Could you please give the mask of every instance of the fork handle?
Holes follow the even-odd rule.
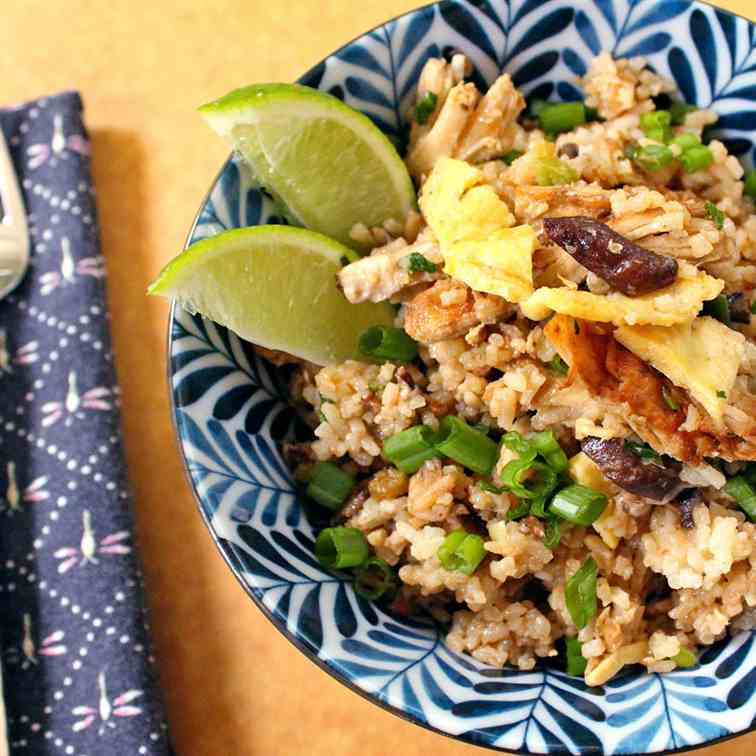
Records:
[[[24,272],[27,263],[25,259],[19,258],[19,240],[15,235],[6,237],[2,236],[2,226],[0,226],[0,274],[6,274],[19,275]]]
[[[12,226],[26,233],[26,213],[12,161],[3,133],[0,130],[0,194],[2,200],[4,215],[4,223],[8,224],[9,219]]]

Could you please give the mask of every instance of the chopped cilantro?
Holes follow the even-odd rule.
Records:
[[[400,266],[410,273],[416,273],[420,272],[433,273],[437,271],[437,265],[418,252],[414,252],[400,259]]]
[[[436,94],[428,90],[418,101],[416,107],[416,120],[418,124],[424,125],[435,109],[438,99]]]
[[[717,229],[722,230],[726,216],[713,202],[707,201],[705,204],[705,208],[708,216],[716,225]]]
[[[562,375],[566,375],[569,371],[569,367],[565,361],[558,355],[553,358],[547,363],[549,368],[558,373]]]

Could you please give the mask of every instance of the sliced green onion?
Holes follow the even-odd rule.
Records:
[[[641,114],[640,119],[640,127],[644,132],[648,138],[664,143],[668,142],[672,136],[672,132],[670,127],[671,121],[671,116],[669,111],[663,110],[657,110],[650,112]]]
[[[529,440],[550,467],[557,472],[561,472],[567,469],[569,463],[566,455],[557,441],[554,435],[553,431],[542,431],[531,436]]]
[[[529,514],[543,520],[546,516],[546,497],[541,497],[530,500]]]
[[[670,125],[671,121],[671,116],[669,111],[664,109],[659,109],[652,111],[640,114],[640,128],[645,132],[650,129],[653,129]]]
[[[530,503],[526,500],[520,500],[516,506],[512,507],[506,512],[506,521],[515,521],[523,518],[529,515],[530,511]]]
[[[738,475],[728,480],[723,489],[725,493],[734,498],[739,506],[752,521],[756,521],[756,489],[748,480],[744,475]]]
[[[434,447],[436,435],[430,427],[422,425],[417,425],[393,435],[384,441],[383,450],[384,456],[401,471],[408,475],[418,471],[426,461],[438,455]]]
[[[541,497],[545,497],[554,490],[558,481],[556,472],[548,465],[532,460],[526,456],[509,462],[502,470],[499,477],[503,485],[519,498],[524,499],[535,499]]]
[[[694,147],[701,145],[701,142],[698,136],[692,132],[683,132],[672,139],[671,143],[680,146],[683,152]]]
[[[394,590],[396,586],[396,580],[394,571],[383,559],[372,557],[355,570],[354,588],[356,593],[370,600],[377,600],[386,593]]]
[[[679,125],[683,124],[686,115],[690,112],[692,112],[698,109],[697,107],[683,102],[674,102],[670,105],[669,110],[671,117],[671,121],[672,125]]]
[[[401,258],[398,265],[409,273],[416,273],[420,272],[433,273],[437,271],[437,265],[418,252],[414,252]]]
[[[658,144],[651,144],[636,148],[631,158],[645,170],[652,172],[662,169],[670,165],[674,157],[673,152],[667,146]]]
[[[716,225],[717,229],[722,230],[726,216],[712,201],[706,201],[705,206],[707,214]]]
[[[332,462],[318,462],[313,466],[306,491],[307,495],[321,505],[332,510],[338,510],[354,488],[355,480],[353,476],[344,471]]]
[[[513,162],[524,154],[524,152],[520,150],[513,149],[503,155],[501,159],[508,165],[511,165]]]
[[[547,364],[550,369],[562,375],[566,375],[569,371],[569,367],[565,361],[558,355],[555,355]]]
[[[448,565],[454,563],[454,553],[468,535],[466,531],[462,529],[458,529],[449,533],[445,538],[442,544],[437,551],[437,555],[442,565],[446,569],[455,569]]]
[[[588,660],[583,657],[582,652],[582,645],[576,637],[566,637],[566,644],[567,666],[566,670],[568,675],[579,676],[584,675],[587,665]]]
[[[437,451],[464,466],[482,475],[489,476],[496,462],[498,454],[497,444],[485,434],[473,428],[460,418],[453,416],[446,416],[441,422],[437,439],[435,445]]]
[[[676,411],[680,409],[680,404],[678,399],[674,395],[669,387],[665,383],[662,387],[661,391],[663,400],[669,409]]]
[[[448,534],[438,551],[437,555],[444,569],[461,572],[470,576],[477,568],[485,556],[484,540],[476,534],[470,534],[463,530],[457,530]]]
[[[682,164],[687,173],[693,173],[707,168],[713,161],[713,155],[708,146],[700,145],[685,150],[678,158]]]
[[[658,459],[660,456],[651,446],[646,443],[632,441],[627,439],[625,442],[625,447],[632,452],[643,459]]]
[[[569,131],[587,121],[585,106],[583,102],[563,102],[561,103],[547,103],[539,110],[538,117],[540,126],[547,134],[555,134]]]
[[[756,170],[751,170],[747,175],[744,180],[744,193],[752,198],[756,199]]]
[[[401,329],[383,326],[374,326],[364,331],[359,340],[359,348],[362,353],[373,358],[384,360],[395,360],[405,362],[409,362],[416,358],[418,353],[417,343]]]
[[[689,649],[683,646],[680,650],[672,659],[679,668],[693,668],[698,662],[696,655]]]
[[[727,326],[731,326],[731,317],[729,309],[729,303],[725,294],[721,294],[711,300],[704,302],[703,307],[703,314],[708,315],[718,320]]]
[[[549,512],[575,524],[587,526],[596,521],[602,515],[607,503],[607,496],[601,492],[579,484],[574,484],[561,489],[554,497],[549,508]]]
[[[755,299],[752,303],[750,308],[751,314],[756,314],[756,301]]]
[[[585,628],[597,613],[597,595],[596,591],[598,567],[593,557],[589,557],[567,582],[565,588],[565,601],[572,620],[578,629]]]
[[[530,100],[528,108],[528,114],[534,118],[538,118],[542,110],[550,104],[547,101],[539,98],[535,98]]]
[[[455,554],[463,563],[457,570],[469,575],[473,573],[484,559],[485,555],[484,541],[482,537],[476,534],[468,534],[464,540],[456,550]]]
[[[428,119],[434,111],[437,103],[437,96],[433,91],[428,91],[417,101],[415,115],[417,123],[421,125],[426,123]]]
[[[673,135],[672,128],[668,127],[660,127],[649,129],[646,133],[647,138],[663,144],[668,144]]]
[[[579,177],[578,172],[570,165],[557,158],[541,158],[536,161],[536,184],[540,186],[550,186],[568,184],[576,181]]]
[[[329,569],[341,569],[360,566],[369,558],[370,550],[364,535],[361,531],[355,528],[339,527],[325,528],[318,536],[315,543],[315,554],[321,565]]]
[[[548,549],[553,550],[557,548],[561,540],[563,521],[558,518],[547,516],[543,543]]]
[[[509,431],[502,437],[501,441],[504,446],[522,457],[528,456],[530,461],[534,460],[537,454],[537,451],[531,442],[516,431]]]
[[[717,390],[715,395],[719,398],[725,398],[728,396],[727,395],[726,391],[722,390]]]

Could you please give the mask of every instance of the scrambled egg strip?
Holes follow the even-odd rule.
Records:
[[[690,265],[681,263],[677,280],[668,286],[638,297],[631,297],[615,292],[604,295],[562,287],[555,288],[543,287],[536,290],[521,306],[526,317],[535,320],[545,319],[552,311],[584,320],[611,323],[617,326],[649,325],[670,326],[689,321],[696,317],[704,301],[712,299],[722,291],[725,283]]]
[[[510,302],[522,302],[533,293],[532,257],[536,244],[536,234],[529,224],[512,228],[514,218],[507,206],[490,186],[482,184],[483,178],[481,171],[465,162],[447,158],[437,163],[423,188],[419,203],[427,222],[439,242],[445,262],[444,272],[476,291],[498,295]]]
[[[670,327],[648,326],[620,327],[614,334],[615,338],[629,350],[667,376],[675,385],[685,388],[706,410],[718,424],[722,423],[728,395],[734,384],[742,361],[745,355],[746,340],[743,335],[710,317],[699,317],[692,321]]]

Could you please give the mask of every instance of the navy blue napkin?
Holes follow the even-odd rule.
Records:
[[[119,417],[119,394],[113,365],[93,187],[89,167],[89,143],[82,121],[82,105],[78,93],[68,92],[0,111],[0,121],[24,192],[32,247],[31,267],[19,288],[0,304],[0,629],[9,735],[12,754],[87,756],[133,756],[171,752],[147,634],[142,583],[136,555]]]

